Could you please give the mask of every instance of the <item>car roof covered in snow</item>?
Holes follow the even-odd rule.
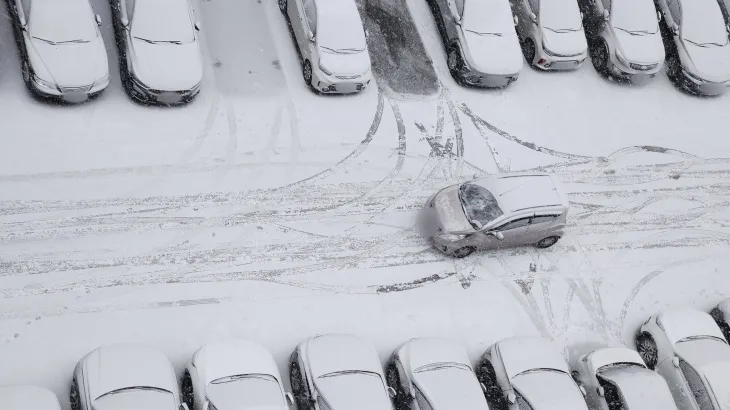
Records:
[[[711,336],[709,337],[705,336],[700,338],[682,341],[675,345],[675,351],[682,359],[691,364],[695,368],[700,369],[710,364],[714,364],[720,362],[726,362],[726,366],[730,366],[730,347],[724,341]]]
[[[437,338],[416,338],[408,341],[399,347],[397,353],[403,361],[408,363],[412,371],[414,371],[424,366],[440,363],[456,363],[465,365],[471,369],[470,362],[465,348],[458,343],[447,339]]]
[[[103,346],[93,351],[83,358],[84,374],[89,383],[88,388],[92,401],[103,395],[116,390],[132,387],[150,387],[162,389],[173,393],[177,392],[177,383],[173,369],[166,355],[157,349],[146,345],[129,343]]]
[[[696,336],[710,336],[717,337],[724,340],[723,336],[719,328],[710,315],[697,309],[689,308],[668,308],[661,311],[657,314],[657,323],[664,331],[670,343],[674,344],[686,338]]]
[[[600,348],[588,354],[587,359],[589,363],[594,370],[599,370],[601,367],[618,363],[635,363],[645,367],[645,365],[639,354],[635,351],[627,348],[619,347],[611,347],[607,348]]]
[[[252,341],[234,339],[230,340],[210,343],[200,348],[194,356],[194,363],[206,386],[217,379],[225,377],[252,374],[271,375],[281,384],[281,378],[277,366],[270,352],[262,346]]]
[[[549,340],[539,337],[514,337],[502,340],[496,343],[496,348],[500,355],[509,379],[511,379],[521,373],[529,370],[541,368],[546,369],[553,369],[568,373],[569,371],[567,364],[563,356]]]
[[[666,382],[661,375],[645,368],[634,366],[628,367],[615,367],[605,371],[599,372],[601,377],[614,383],[618,388],[627,408],[633,409],[656,410],[671,410],[676,408],[672,395]]]
[[[313,337],[305,341],[306,347],[306,356],[311,374],[315,378],[332,373],[342,371],[363,371],[376,373],[382,376],[382,366],[376,351],[370,343],[355,336],[340,334],[330,334]]]
[[[0,387],[0,408],[3,410],[60,410],[60,406],[56,395],[48,389],[36,386],[24,385],[19,386],[6,386]]]
[[[478,179],[474,182],[488,189],[498,201],[500,207],[505,213],[543,207],[566,206],[562,195],[551,174],[534,173],[532,174],[501,174]]]

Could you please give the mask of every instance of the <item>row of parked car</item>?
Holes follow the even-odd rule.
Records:
[[[391,354],[384,371],[377,353],[370,343],[352,335],[329,334],[313,337],[298,345],[288,360],[291,392],[286,391],[275,361],[266,349],[250,341],[233,340],[205,345],[194,354],[183,372],[180,390],[172,365],[162,352],[144,345],[122,344],[100,347],[79,360],[73,375],[69,397],[72,410],[144,409],[167,410],[231,410],[286,409],[296,403],[298,410],[430,410],[438,409],[501,410],[559,409],[564,410],[726,410],[730,404],[730,354],[729,335],[730,302],[729,298],[717,306],[710,314],[690,308],[668,308],[652,316],[641,326],[636,338],[637,351],[622,347],[599,348],[577,359],[571,369],[562,353],[547,339],[536,337],[515,337],[502,340],[489,347],[474,368],[464,347],[454,341],[435,338],[416,338],[401,345]],[[30,386],[0,387],[0,407],[6,410],[60,410],[56,396],[48,390]]]

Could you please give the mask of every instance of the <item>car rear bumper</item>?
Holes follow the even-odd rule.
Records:
[[[370,84],[372,80],[372,76],[371,72],[360,76],[346,76],[328,75],[320,70],[316,69],[313,72],[312,86],[320,93],[345,94],[356,93],[365,90]]]
[[[541,53],[539,53],[534,64],[536,68],[547,71],[566,71],[575,70],[581,67],[587,56],[587,51],[573,56],[558,56],[548,53],[543,49]]]
[[[490,88],[501,88],[506,87],[517,80],[519,75],[518,73],[506,75],[501,75],[487,74],[475,72],[466,72],[461,74],[462,79],[465,84],[477,87]]]

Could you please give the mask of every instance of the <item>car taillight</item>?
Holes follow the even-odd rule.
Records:
[[[538,61],[538,65],[543,65],[548,61],[545,59],[541,59]]]

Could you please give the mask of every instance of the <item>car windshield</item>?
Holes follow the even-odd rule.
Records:
[[[218,409],[241,408],[245,409],[282,407],[283,403],[283,396],[279,384],[274,377],[267,375],[243,375],[223,378],[213,381],[207,390],[209,399]]]
[[[465,30],[478,34],[503,34],[515,29],[514,28],[511,8],[508,0],[465,0],[463,16],[463,26]]]
[[[503,212],[498,205],[496,198],[485,188],[479,185],[468,182],[462,184],[459,188],[459,198],[466,216],[469,221],[475,229],[479,229],[488,223],[503,215]]]
[[[134,38],[153,43],[163,43],[184,44],[194,42],[194,27],[191,18],[188,0],[135,0],[133,20],[131,24],[131,34]]]
[[[148,387],[132,387],[112,391],[101,396],[94,400],[92,408],[95,410],[115,410],[124,409],[147,410],[170,409],[175,408],[175,399],[172,393],[163,389]]]
[[[717,0],[691,0],[682,2],[682,17],[681,34],[682,38],[695,45],[701,47],[722,46],[728,44],[728,37],[723,17]]]
[[[559,369],[549,368],[533,368],[535,369],[531,369],[523,371],[515,375],[514,378],[525,375],[537,373],[549,373],[568,374],[564,371]]]
[[[327,374],[316,379],[314,383],[331,409],[364,410],[390,410],[390,403],[382,379],[377,373],[353,371],[347,371]]]
[[[340,54],[345,54],[358,53],[364,51],[366,47],[366,40],[356,7],[346,7],[346,5],[335,6],[327,0],[322,6],[317,9],[317,41],[320,47],[327,51]],[[332,7],[325,7],[324,4]]]
[[[618,28],[633,34],[652,34],[658,32],[659,28],[657,18],[656,10],[652,0],[612,0],[611,21],[614,27]]]
[[[31,37],[54,44],[75,43],[89,42],[97,37],[96,23],[93,17],[94,15],[88,0],[68,0],[64,1],[54,0],[32,0],[28,22],[29,32]]]
[[[469,410],[487,408],[481,404],[485,400],[477,380],[471,369],[463,364],[449,363],[425,366],[414,371],[414,378],[417,385],[428,397],[434,408],[443,408],[456,407],[462,410]]]
[[[540,22],[543,27],[559,32],[564,31],[574,31],[578,30],[582,27],[582,23],[577,3],[575,0],[540,0]]]

